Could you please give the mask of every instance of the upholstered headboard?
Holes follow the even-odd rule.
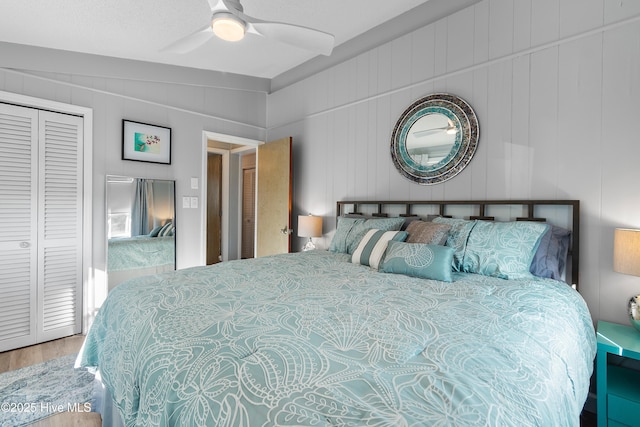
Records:
[[[396,216],[429,218],[437,216],[484,220],[511,221],[543,221],[570,230],[571,234],[566,273],[566,281],[578,290],[579,282],[579,268],[580,204],[579,200],[464,200],[442,201],[381,201],[348,200],[337,202],[336,217],[348,214],[360,214],[378,217],[392,217]]]

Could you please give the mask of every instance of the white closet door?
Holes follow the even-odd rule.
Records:
[[[81,117],[43,111],[39,113],[39,160],[38,257],[38,325],[37,336],[38,342],[45,341],[81,332],[82,294],[82,230],[83,160],[82,149],[83,121]]]
[[[4,104],[0,104],[0,351],[32,344],[36,341],[36,290],[37,232],[38,140],[37,128],[38,124],[38,110]]]

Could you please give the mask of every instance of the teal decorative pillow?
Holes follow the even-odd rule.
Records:
[[[390,273],[397,273],[415,277],[438,280],[451,283],[452,279],[451,273],[453,256],[456,249],[450,247],[438,245],[415,243],[409,243],[390,241],[383,261],[379,271]]]
[[[447,224],[451,226],[445,245],[454,248],[455,252],[453,258],[453,264],[452,264],[454,271],[463,271],[463,263],[467,245],[467,241],[472,230],[476,224],[476,220],[472,220],[439,217],[432,219],[432,222],[442,224]]]
[[[537,222],[518,221],[512,222],[477,221],[469,236],[463,262],[463,271],[467,272],[508,279],[527,278],[531,277],[530,266],[541,239],[548,229],[548,224]]]
[[[160,231],[161,231],[163,227],[162,225],[160,226],[156,226],[149,234],[150,237],[157,237]]]
[[[329,251],[334,252],[353,254],[358,245],[368,230],[373,229],[377,229],[385,231],[395,231],[400,230],[404,222],[404,218],[375,218],[369,219],[353,217],[339,217],[336,231],[329,247]]]
[[[362,223],[366,220],[362,218],[342,217],[338,217],[338,221],[336,231],[333,237],[329,247],[329,251],[333,252],[344,253],[348,253],[348,246],[349,236],[354,225],[357,224]]]
[[[387,231],[372,229],[367,231],[354,252],[352,256],[352,262],[356,264],[360,264],[369,266],[377,270],[385,252],[390,241],[404,241],[409,233],[402,231]]]

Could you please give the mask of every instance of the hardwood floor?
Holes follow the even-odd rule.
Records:
[[[0,353],[0,373],[18,369],[70,354],[77,353],[80,349],[84,341],[84,336],[77,335],[36,345]],[[77,413],[65,412],[48,417],[30,425],[33,427],[69,427],[73,426],[92,427],[100,427],[102,423],[100,414],[92,412],[90,413]]]

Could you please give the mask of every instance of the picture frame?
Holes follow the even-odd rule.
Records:
[[[171,128],[162,126],[154,125],[123,119],[123,136],[122,159],[127,160],[166,164],[171,164]]]

